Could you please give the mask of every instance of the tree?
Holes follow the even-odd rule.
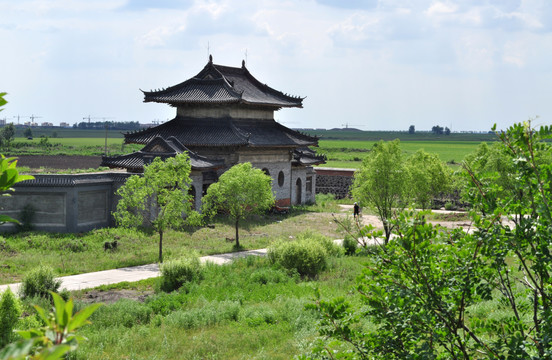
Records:
[[[159,235],[159,262],[163,263],[163,255],[162,248],[164,232],[169,229],[176,228],[185,224],[195,224],[198,220],[198,214],[192,210],[192,198],[188,191],[191,184],[190,174],[191,166],[187,153],[183,153],[163,161],[159,158],[155,158],[149,165],[144,166],[143,176],[137,175],[132,175],[117,192],[121,198],[113,215],[119,225],[125,227],[138,227],[144,225],[150,225]]]
[[[271,178],[260,169],[253,168],[250,162],[235,165],[220,176],[219,180],[208,188],[206,196],[202,200],[203,204],[202,209],[205,214],[212,217],[219,211],[225,212],[234,220],[235,224],[236,247],[239,248],[239,222],[254,213],[261,213],[269,209],[273,206],[275,201],[272,193]]]
[[[552,278],[551,274],[552,262],[549,247],[552,234],[552,147],[548,141],[552,138],[552,127],[544,126],[537,130],[527,123],[517,124],[498,134],[508,161],[513,164],[511,176],[516,179],[507,192],[484,173],[478,173],[466,165],[465,174],[470,181],[466,193],[472,207],[473,234],[458,229],[447,230],[425,223],[422,213],[403,213],[394,219],[398,239],[386,245],[370,247],[366,266],[357,281],[357,289],[364,307],[352,305],[344,299],[323,300],[319,297],[310,307],[316,309],[321,319],[320,333],[329,337],[332,341],[319,343],[314,352],[315,356],[328,354],[334,359],[419,359],[549,359],[552,352]],[[359,322],[365,316],[376,331],[364,331]],[[506,216],[515,226],[502,221]]]
[[[414,125],[410,125],[408,132],[410,134],[414,134],[415,132],[415,127]]]
[[[442,129],[444,128],[438,125],[436,125],[432,127],[432,131],[435,135],[439,135],[443,134],[444,129]]]
[[[355,172],[352,193],[354,199],[362,205],[370,207],[376,211],[384,226],[385,236],[385,242],[388,243],[393,227],[391,220],[395,211],[399,211],[405,208],[408,203],[408,174],[401,149],[399,139],[389,142],[380,141],[374,145],[368,155],[364,160],[359,170]]]
[[[11,143],[15,137],[15,126],[12,124],[8,124],[3,127],[1,132],[0,135],[2,142],[6,147],[8,150],[9,148]]]
[[[445,127],[444,132],[444,134],[448,136],[449,134],[450,136],[451,130],[447,127]]]
[[[418,150],[416,153],[409,157],[407,167],[409,175],[409,180],[408,184],[411,196],[422,209],[427,209],[431,207],[432,202],[435,197],[449,189],[452,183],[452,170],[442,162],[436,154],[429,154],[422,150]]]
[[[24,137],[31,138],[33,137],[33,133],[31,128],[29,127],[27,127],[23,132]]]

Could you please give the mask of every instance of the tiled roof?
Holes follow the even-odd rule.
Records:
[[[189,150],[173,136],[170,137],[166,140],[159,136],[152,139],[142,150],[130,154],[113,157],[102,157],[102,161],[101,166],[107,166],[111,168],[123,168],[135,172],[142,172],[145,164],[157,157],[164,159],[175,156],[180,153],[187,152],[190,158],[192,170],[204,170],[217,168],[224,166],[224,160],[213,160],[199,155]]]
[[[175,136],[181,143],[188,147],[195,146],[238,146],[248,144],[247,135],[236,128],[230,118],[208,118],[204,119],[186,118],[178,116],[175,119],[155,127],[145,129],[135,132],[125,134],[125,143],[147,144],[158,136],[166,139],[171,136]]]
[[[174,119],[161,125],[136,132],[125,134],[125,143],[147,144],[158,136],[165,138],[173,136],[187,147],[238,146],[269,147],[292,147],[317,145],[318,139],[288,128],[272,120],[233,119],[229,117],[221,118],[205,118],[199,119],[178,116]]]
[[[239,103],[253,105],[269,106],[274,108],[291,107],[302,107],[302,98],[288,95],[259,82],[247,69],[244,62],[241,68],[231,67],[213,64],[211,59],[201,72],[192,78],[169,88],[159,90],[144,92],[144,102],[155,102],[166,103],[176,106],[180,104],[216,104]]]
[[[325,163],[328,158],[324,155],[317,155],[315,151],[307,147],[303,148],[299,148],[294,150],[293,161],[296,165],[297,164],[308,166],[317,165]]]

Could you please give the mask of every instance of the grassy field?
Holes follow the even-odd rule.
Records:
[[[406,131],[402,132],[396,131],[363,131],[351,129],[330,130],[316,129],[300,129],[301,132],[318,137],[322,140],[336,140],[359,141],[376,141],[383,140],[387,141],[397,139],[404,141],[471,141],[475,142],[490,141],[496,141],[498,137],[493,133],[452,133],[449,135],[436,135],[430,132],[422,132],[418,131],[411,135]]]
[[[345,296],[351,291],[356,277],[360,272],[365,258],[361,257],[330,258],[330,267],[315,280],[300,279],[269,263],[267,259],[251,258],[223,266],[207,266],[202,282],[190,284],[179,291],[168,294],[160,293],[147,298],[145,303],[122,299],[114,304],[101,307],[91,318],[92,324],[83,328],[79,333],[88,339],[71,358],[80,359],[280,359],[290,359],[297,355],[308,351],[317,335],[317,315],[303,306],[313,301],[315,288],[319,288],[322,295],[326,298]],[[149,290],[154,288],[153,281],[149,281]]]
[[[362,160],[367,156],[369,149],[377,142],[373,141],[358,141],[336,140],[320,140],[317,152],[326,155],[328,159],[327,163],[319,166],[327,167],[346,168],[358,168],[361,164]],[[468,154],[476,150],[480,143],[476,141],[401,141],[401,147],[407,157],[420,149],[430,153],[434,153],[438,155],[442,161],[449,163],[459,163]]]
[[[59,275],[68,275],[143,264],[154,263],[158,260],[158,235],[154,233],[145,233],[132,230],[114,228],[112,229],[101,229],[82,234],[63,234],[34,232],[0,236],[0,261],[2,265],[0,273],[0,284],[15,282],[19,281],[23,275],[38,264],[45,264],[54,268]],[[277,239],[294,237],[300,232],[311,229],[336,239],[340,236],[330,213],[316,213],[299,209],[288,215],[266,215],[257,217],[244,223],[240,231],[240,243],[244,249],[253,249],[264,248]],[[168,260],[178,257],[194,249],[201,255],[232,252],[234,243],[232,239],[235,233],[234,224],[222,217],[214,220],[214,228],[207,227],[180,231],[169,231],[164,234],[163,242],[164,258]],[[116,251],[104,251],[103,243],[117,238],[119,246]]]

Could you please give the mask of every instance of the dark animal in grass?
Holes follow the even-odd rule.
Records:
[[[108,241],[104,243],[104,251],[111,250],[117,250],[118,246],[118,244],[117,240],[115,240],[110,242]]]

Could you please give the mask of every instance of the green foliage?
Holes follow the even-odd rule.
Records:
[[[0,195],[9,196],[8,192],[13,191],[12,186],[17,183],[22,181],[34,179],[34,177],[27,175],[20,175],[17,168],[16,169],[17,162],[16,158],[6,158],[2,155],[0,155]],[[8,216],[4,215],[0,215],[0,224],[7,222],[18,223],[18,221]]]
[[[240,221],[252,214],[265,212],[273,206],[275,201],[272,192],[271,181],[271,177],[267,175],[260,169],[253,168],[251,163],[241,163],[234,166],[221,175],[218,181],[210,186],[202,200],[202,209],[204,214],[212,217],[218,212],[223,212],[228,214],[235,222],[235,232],[236,248],[240,248],[238,230]]]
[[[125,227],[136,227],[146,224],[151,225],[159,235],[159,262],[163,263],[163,255],[162,251],[163,235],[166,230],[176,228],[188,223],[196,223],[198,219],[198,214],[192,210],[192,198],[188,191],[191,184],[190,174],[191,166],[187,153],[183,153],[163,161],[159,158],[155,158],[153,162],[145,166],[143,176],[135,175],[129,178],[126,183],[116,192],[121,198],[117,205],[117,209],[113,216],[119,225]]]
[[[192,255],[179,259],[170,261],[161,265],[160,270],[161,274],[159,286],[161,291],[170,292],[179,289],[184,283],[201,280],[203,273],[203,268],[197,255],[193,254]]]
[[[492,359],[549,359],[552,352],[552,273],[552,257],[549,250],[552,233],[552,165],[549,160],[552,150],[549,141],[552,137],[552,127],[545,126],[537,130],[527,123],[517,124],[498,134],[503,146],[500,158],[512,179],[507,188],[500,185],[498,170],[474,163],[490,160],[482,158],[465,165],[466,176],[470,179],[466,195],[474,209],[472,216],[475,229],[470,235],[460,229],[445,231],[426,223],[423,214],[403,213],[393,220],[398,237],[386,245],[371,247],[369,261],[358,280],[357,289],[365,308],[354,306],[344,299],[324,300],[318,294],[316,302],[309,307],[318,311],[320,318],[320,333],[333,340],[319,344],[308,358],[449,359],[487,358]],[[365,317],[378,327],[373,331],[363,329],[361,323]],[[511,226],[505,218],[516,226]]]
[[[15,335],[13,330],[18,322],[19,318],[21,315],[21,308],[19,301],[9,288],[3,292],[0,297],[0,349],[15,339]]]
[[[409,176],[408,186],[413,199],[423,210],[431,208],[433,199],[440,194],[448,191],[452,184],[452,171],[439,159],[437,155],[427,153],[423,150],[419,150],[413,155],[408,158],[407,165]]]
[[[50,292],[57,292],[61,284],[61,280],[57,280],[54,271],[50,266],[40,265],[32,270],[27,274],[26,274],[21,283],[20,294],[22,298],[33,297],[49,297]]]
[[[178,310],[169,314],[165,319],[164,324],[167,326],[188,329],[214,325],[228,321],[237,321],[241,307],[239,302],[235,301],[215,301],[205,303],[200,307],[187,310]]]
[[[35,306],[36,311],[45,326],[40,328],[34,328],[27,330],[16,331],[23,339],[7,346],[0,351],[0,359],[25,359],[48,360],[64,359],[69,352],[75,350],[80,342],[85,339],[81,336],[75,334],[75,330],[89,323],[88,319],[101,304],[97,304],[91,305],[74,314],[73,313],[73,300],[64,301],[57,293],[50,292],[54,304],[53,311],[49,313],[43,308],[39,306]]]
[[[268,250],[268,257],[272,263],[276,263],[288,270],[295,271],[301,276],[313,278],[327,268],[328,254],[324,246],[319,242],[314,239],[305,238],[295,241],[291,241],[281,240],[270,246]]]
[[[355,254],[357,250],[358,246],[358,242],[354,239],[354,237],[348,234],[344,237],[343,242],[343,247],[346,255],[350,256]]]
[[[24,137],[31,138],[33,137],[33,132],[31,128],[29,127],[27,127],[23,132]]]
[[[400,142],[396,140],[389,142],[385,142],[381,141],[375,144],[368,156],[364,160],[360,169],[355,174],[352,189],[353,198],[363,206],[367,206],[373,209],[378,215],[383,224],[387,242],[390,238],[393,227],[391,221],[394,213],[403,209],[408,203],[408,172],[400,146]]]
[[[137,325],[149,323],[153,313],[153,310],[148,305],[129,299],[120,299],[114,304],[100,308],[91,318],[96,328],[116,327],[120,326],[130,328]]]
[[[4,98],[5,94],[6,95],[8,94],[4,92],[0,92],[0,111],[4,110],[2,109],[1,109],[7,102]]]
[[[2,129],[0,133],[0,138],[2,146],[9,150],[15,136],[15,126],[12,124],[6,124]]]

